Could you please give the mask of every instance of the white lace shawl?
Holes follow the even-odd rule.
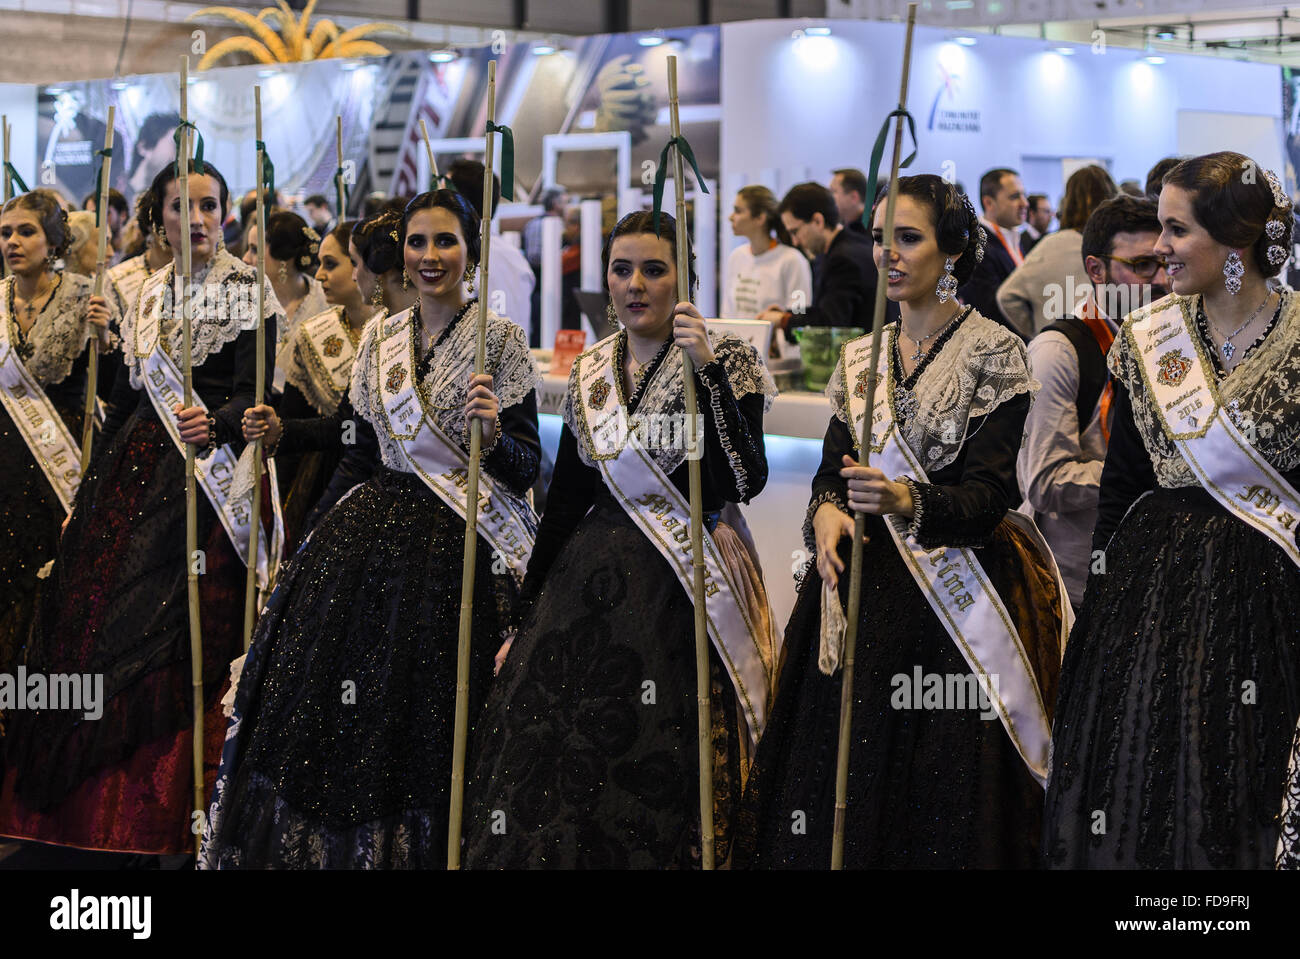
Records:
[[[295,334],[304,322],[317,316],[329,309],[330,305],[319,282],[311,277],[307,277],[308,291],[290,316],[284,314],[282,304],[279,309],[282,318],[277,327],[277,354],[289,349]]]
[[[1258,347],[1215,385],[1229,415],[1254,448],[1278,471],[1287,472],[1300,466],[1300,294],[1287,290],[1285,306],[1276,326]],[[1107,359],[1110,370],[1130,392],[1135,424],[1151,460],[1158,485],[1166,489],[1201,485],[1173,442],[1166,435],[1145,389],[1138,362],[1125,329],[1115,340]],[[1173,294],[1147,307],[1130,313],[1124,320],[1124,328],[1172,302],[1179,305],[1196,341],[1201,338],[1195,323],[1198,296],[1182,297]],[[1254,423],[1253,440],[1248,424]]]
[[[738,400],[752,392],[765,396],[764,411],[768,411],[777,392],[774,380],[752,346],[732,334],[719,335],[710,330],[708,334],[715,355],[722,363],[734,396]],[[658,415],[682,416],[685,408],[682,350],[671,347],[647,384],[636,411],[638,417]],[[562,412],[564,421],[577,440],[579,456],[584,464],[593,468],[597,465],[588,446],[589,440],[577,419],[574,406],[579,401],[578,372],[582,356],[572,366]],[[665,474],[671,474],[685,459],[686,451],[677,444],[662,444],[646,451]],[[707,395],[697,390],[697,399],[702,414],[708,405]],[[626,332],[621,330],[611,336],[625,338],[615,355],[620,355],[626,344]],[[593,350],[603,346],[609,339],[597,343]]]
[[[416,385],[426,416],[431,417],[440,430],[467,452],[469,446],[464,408],[474,364],[478,305],[476,300],[461,318],[446,339],[436,347],[428,375]],[[362,334],[353,366],[350,395],[355,410],[374,426],[385,467],[410,472],[399,442],[391,437],[387,428],[379,382],[378,346],[381,331],[385,337],[403,325],[413,323],[413,311],[409,309],[392,316],[381,314],[368,322]],[[540,375],[520,326],[489,311],[487,315],[485,369],[493,378],[493,389],[502,410],[521,403],[540,381]]]
[[[972,310],[922,372],[913,389],[919,406],[913,418],[897,422],[901,434],[928,474],[954,462],[966,442],[970,419],[986,415],[1020,393],[1036,393],[1041,386],[1030,374],[1027,350],[1021,339],[1001,325]],[[837,418],[849,425],[842,353],[825,390]],[[892,348],[896,324],[891,322],[883,327],[883,348]],[[887,379],[882,378],[877,389],[887,389]]]
[[[256,329],[256,269],[237,259],[223,248],[213,256],[205,273],[192,276],[192,360],[195,367],[201,366],[209,356],[218,352],[245,330]],[[143,389],[142,370],[144,357],[138,355],[136,333],[139,322],[151,314],[158,295],[163,296],[161,344],[178,367],[182,362],[181,317],[175,307],[175,264],[163,268],[166,278],[143,289],[131,314],[122,320],[122,338],[124,355],[133,389]],[[276,324],[279,305],[268,279],[264,283],[264,323]]]
[[[89,298],[93,295],[94,281],[78,274],[64,272],[56,281],[58,285],[50,302],[43,307],[25,338],[33,348],[32,356],[23,362],[29,373],[43,386],[57,385],[66,379],[76,361],[84,351],[91,331],[86,319]],[[5,279],[2,291],[7,303],[12,303],[13,287],[17,278],[11,276]],[[113,297],[106,297],[111,315],[110,322],[118,320]],[[115,347],[119,339],[114,335],[109,339]],[[11,322],[17,324],[17,316],[11,316]],[[16,344],[16,337],[11,331],[11,338]]]

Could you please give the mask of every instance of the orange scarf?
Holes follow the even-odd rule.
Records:
[[[1116,337],[1101,314],[1090,296],[1080,311],[1079,317],[1089,328],[1102,351],[1104,358],[1107,354]],[[1105,442],[1109,445],[1110,431],[1111,408],[1114,396],[1114,382],[1108,371],[1106,384],[1102,392],[1099,403],[1100,415],[1100,424]],[[1081,429],[1087,424],[1081,424]]]

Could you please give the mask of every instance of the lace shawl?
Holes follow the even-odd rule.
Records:
[[[93,281],[78,274],[64,272],[50,301],[40,311],[25,338],[34,351],[24,362],[27,370],[43,387],[61,383],[67,378],[75,362],[85,350],[90,331],[86,318],[89,298],[93,295]],[[10,276],[4,281],[3,292],[7,304],[12,304],[16,277]],[[118,319],[113,298],[107,297],[112,322]],[[110,335],[110,342],[115,346],[119,343],[116,335]],[[17,333],[11,331],[11,342],[18,343]],[[18,317],[11,315],[10,322],[16,326]]]
[[[285,358],[283,364],[286,382],[298,389],[320,415],[334,415],[347,387],[346,383],[340,388],[335,385],[315,354],[314,349],[305,332],[306,320],[296,325],[290,346],[283,351]],[[323,312],[334,312],[347,327],[342,306],[334,306]],[[322,314],[315,314],[307,320],[312,320]]]
[[[732,334],[721,335],[707,331],[716,357],[722,363],[734,397],[738,400],[751,393],[759,393],[765,397],[764,410],[768,410],[777,392],[774,380],[752,346]],[[636,416],[662,415],[684,417],[685,405],[682,350],[670,347],[664,359],[650,376],[636,410]],[[578,373],[582,356],[572,366],[562,412],[564,421],[577,440],[579,456],[585,465],[595,468],[597,464],[588,447],[588,439],[576,418],[575,399],[579,394]],[[677,444],[662,444],[646,451],[666,475],[671,474],[685,459],[686,451]],[[706,401],[702,392],[697,391],[697,400],[702,404]],[[613,336],[626,337],[626,332],[621,330]],[[601,341],[593,350],[607,342]]]
[[[900,433],[928,473],[944,468],[956,459],[966,441],[970,419],[986,415],[1020,393],[1036,393],[1041,385],[1030,374],[1027,351],[1022,340],[1001,325],[972,310],[921,373],[913,389],[919,405],[914,416],[897,422]],[[835,416],[850,425],[842,354],[825,389]],[[897,331],[895,322],[884,326],[883,348],[892,350]],[[878,389],[889,389],[888,379],[881,379]]]
[[[1300,466],[1300,295],[1288,291],[1282,313],[1271,333],[1234,369],[1214,384],[1230,418],[1254,448],[1279,472],[1288,472]],[[1120,333],[1107,356],[1109,369],[1130,392],[1135,423],[1151,460],[1157,483],[1164,488],[1200,486],[1196,476],[1166,434],[1146,392],[1138,360],[1126,331]],[[1126,316],[1125,327],[1168,304],[1169,299],[1178,304],[1195,340],[1201,341],[1195,321],[1197,297],[1170,296]]]
[[[416,385],[424,412],[448,438],[469,452],[464,408],[474,364],[479,303],[475,300],[444,340],[435,346],[428,374]],[[353,368],[350,394],[353,407],[375,427],[385,467],[409,472],[399,441],[392,438],[387,429],[379,380],[378,346],[381,330],[385,337],[403,325],[417,321],[410,308],[390,317],[382,314],[367,323],[358,346]],[[487,315],[485,369],[493,378],[493,389],[502,410],[518,404],[541,382],[524,333],[518,325],[489,311]]]
[[[331,308],[320,283],[313,278],[308,277],[308,291],[291,315],[285,315],[281,304],[277,310],[282,318],[277,327],[277,354],[289,349],[296,333],[304,322],[317,316]]]
[[[201,366],[211,354],[218,352],[245,330],[256,329],[256,270],[232,256],[224,247],[213,256],[205,273],[194,272],[190,297],[192,309],[192,360],[195,367]],[[144,356],[138,356],[136,331],[141,320],[151,315],[158,295],[163,296],[161,342],[163,348],[178,367],[182,364],[182,323],[176,304],[175,264],[165,267],[166,279],[142,291],[131,314],[122,320],[122,340],[132,388],[143,389],[142,371]],[[265,304],[263,320],[267,323],[277,323],[278,303],[269,282],[265,281]]]

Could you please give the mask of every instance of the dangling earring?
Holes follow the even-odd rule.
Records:
[[[958,285],[952,271],[953,261],[952,257],[946,257],[944,265],[944,275],[939,279],[936,289],[937,298],[941,303],[945,303],[956,294]]]
[[[383,310],[385,306],[382,287],[377,279],[370,298],[371,305]]]
[[[1232,295],[1238,294],[1242,286],[1241,279],[1244,274],[1244,266],[1238,253],[1234,250],[1229,253],[1222,270],[1225,279],[1225,287],[1228,293]]]
[[[157,228],[157,231],[162,244],[170,246],[170,242],[168,238],[165,226],[160,224]]]
[[[278,274],[281,283],[287,283],[288,278],[287,269],[287,262],[282,262],[279,268]]]
[[[620,329],[621,325],[617,313],[612,301],[607,301],[606,312],[607,319],[611,327]]]
[[[409,289],[409,275],[404,267],[402,275],[402,287],[404,291]]]
[[[467,286],[467,292],[472,296],[475,291],[474,283],[476,278],[477,264],[471,264],[464,273],[464,281]]]

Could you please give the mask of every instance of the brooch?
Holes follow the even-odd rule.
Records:
[[[391,393],[396,394],[401,388],[405,380],[407,373],[404,366],[399,364],[390,371],[387,377],[385,385],[387,390]]]
[[[341,355],[343,346],[343,342],[341,338],[335,334],[331,334],[324,340],[323,347],[323,352],[326,357],[335,358]]]
[[[1180,349],[1175,349],[1160,357],[1158,364],[1157,382],[1161,385],[1175,387],[1179,385],[1186,377],[1192,366],[1192,361],[1184,355]]]
[[[589,405],[600,411],[604,406],[610,394],[610,387],[608,382],[604,379],[600,379],[593,383],[590,388],[588,397]]]

